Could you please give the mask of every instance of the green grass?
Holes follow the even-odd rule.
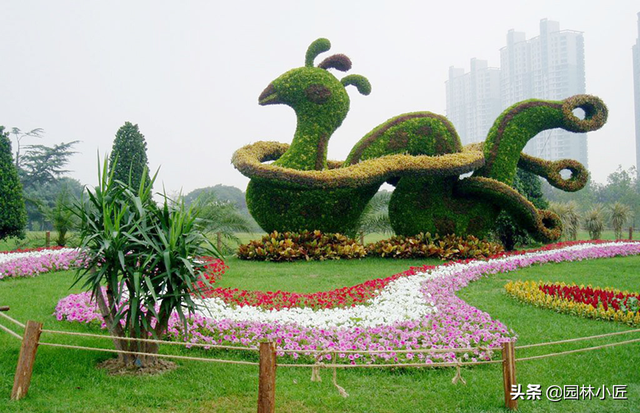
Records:
[[[315,261],[300,261],[289,263],[261,262],[247,261],[229,256],[225,260],[229,268],[220,281],[216,285],[223,287],[238,288],[252,290],[266,290],[270,291],[285,290],[299,292],[310,292],[323,291],[358,284],[370,279],[383,278],[407,270],[412,266],[437,265],[443,261],[432,259],[407,259],[399,260],[379,258],[367,258],[359,260]]]
[[[196,362],[180,362],[177,370],[154,377],[110,377],[94,366],[111,356],[104,353],[70,350],[41,346],[38,353],[29,395],[19,403],[8,401],[19,350],[19,341],[0,331],[0,412],[197,412],[206,411],[235,412],[256,411],[258,368]],[[322,383],[310,382],[310,370],[278,368],[276,403],[279,412],[502,412],[504,405],[500,364],[462,369],[467,385],[452,385],[453,369],[403,369],[389,370],[363,369],[338,372],[338,382],[351,396],[343,400],[331,383],[330,371],[322,371]],[[570,263],[550,264],[487,277],[473,283],[459,293],[460,297],[503,322],[519,335],[518,345],[621,331],[629,328],[621,324],[573,317],[519,303],[504,294],[503,286],[509,280],[521,279],[574,282],[639,291],[640,287],[640,256]],[[627,412],[640,410],[640,343],[517,364],[517,379],[520,384],[541,384],[543,389],[550,385],[628,385],[628,401],[568,401],[553,403],[546,401],[519,401],[520,412]],[[421,262],[372,259],[307,263],[259,263],[229,259],[230,269],[219,285],[255,289],[285,289],[299,291],[315,291],[357,283],[366,279],[391,275]],[[69,290],[74,273],[66,271],[31,278],[0,281],[0,305],[11,305],[10,315],[20,320],[32,319],[44,322],[46,329],[98,332],[98,328],[58,321],[51,315],[59,299],[80,289]],[[632,335],[557,346],[516,351],[519,357],[571,349],[639,337],[637,333]],[[45,335],[42,340],[111,348],[111,343],[106,340]],[[205,356],[205,351],[165,348],[161,352]],[[235,354],[216,352],[220,358],[238,358]]]

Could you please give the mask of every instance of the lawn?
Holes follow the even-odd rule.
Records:
[[[95,365],[111,356],[104,353],[69,350],[49,347],[40,347],[29,396],[20,402],[8,402],[20,343],[6,334],[0,334],[0,411],[58,412],[79,411],[103,412],[164,411],[181,412],[204,411],[237,412],[256,411],[257,368],[181,361],[177,370],[154,377],[109,377]],[[451,385],[454,369],[366,369],[338,371],[338,382],[351,396],[345,399],[341,397],[331,383],[330,372],[324,370],[322,383],[310,382],[310,370],[278,369],[276,403],[278,411],[313,412],[400,412],[462,411],[467,412],[503,411],[502,374],[499,364],[462,369],[462,376],[468,384]],[[519,335],[518,345],[627,330],[625,326],[615,323],[582,319],[518,303],[504,294],[503,287],[508,280],[523,279],[585,283],[638,291],[640,284],[640,257],[626,257],[539,266],[483,278],[460,292],[459,296],[504,323]],[[543,389],[551,385],[628,385],[628,401],[606,400],[548,402],[544,397],[539,401],[519,401],[522,412],[564,411],[575,412],[636,411],[640,397],[640,362],[637,357],[640,343],[617,347],[547,359],[520,362],[517,366],[517,379],[520,384],[541,384]],[[384,277],[418,264],[433,263],[410,260],[398,261],[379,259],[306,263],[257,263],[228,259],[229,268],[219,285],[251,289],[284,289],[302,292],[316,291],[359,283],[369,278]],[[11,279],[0,281],[0,305],[11,305],[10,315],[20,320],[32,319],[44,322],[45,328],[99,333],[95,327],[56,321],[51,315],[58,300],[79,288],[70,289],[74,272],[64,271],[27,279]],[[601,340],[518,351],[520,357],[595,345],[639,337],[635,334]],[[110,341],[90,338],[69,338],[44,334],[43,340],[109,348]],[[162,352],[192,355],[207,355],[205,351],[163,348]],[[242,356],[219,351],[213,354],[222,358],[237,358]],[[256,360],[251,355],[243,359]]]

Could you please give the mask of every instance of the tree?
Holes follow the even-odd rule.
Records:
[[[242,232],[264,232],[251,215],[248,210],[245,193],[236,187],[219,184],[212,187],[197,188],[187,194],[183,198],[186,205],[188,206],[197,201],[202,202],[206,201],[210,195],[219,203],[226,202],[235,206],[236,210],[249,225],[247,231],[243,230]]]
[[[496,221],[494,232],[507,251],[513,250],[517,244],[527,244],[531,242],[529,234],[512,218],[504,211],[502,211]],[[547,209],[549,205],[542,192],[542,188],[540,178],[534,174],[521,169],[517,169],[517,173],[512,186],[523,195],[539,209]]]
[[[25,204],[22,192],[22,188],[12,156],[11,143],[8,133],[4,132],[4,127],[0,125],[0,240],[13,236],[21,237],[24,233],[24,229],[26,225],[26,215]]]
[[[32,130],[28,132],[22,132],[18,127],[13,127],[11,132],[14,136],[16,140],[16,148],[15,165],[17,169],[20,169],[20,162],[21,160],[20,156],[21,144],[22,139],[26,137],[30,137],[41,138],[41,134],[45,131],[41,128],[37,128]]]
[[[84,187],[78,180],[68,177],[62,177],[52,182],[40,185],[34,185],[24,190],[24,195],[26,203],[28,226],[31,230],[48,230],[55,229],[52,220],[52,215],[48,213],[54,209],[59,202],[60,192],[67,192],[68,202],[70,205],[73,199],[79,199],[84,191]]]
[[[47,220],[51,223],[58,235],[55,241],[58,246],[65,246],[68,240],[67,233],[76,227],[77,221],[72,209],[71,210],[73,196],[69,187],[65,185],[60,189],[55,203],[53,207],[42,206],[42,211]]]
[[[222,257],[219,252],[196,227],[197,211],[194,207],[186,208],[183,202],[172,203],[165,197],[161,206],[153,201],[151,192],[152,182],[146,182],[147,170],[142,170],[140,186],[136,189],[125,183],[115,181],[115,170],[109,170],[105,160],[99,179],[99,185],[93,190],[87,190],[87,196],[73,208],[81,223],[80,228],[81,248],[86,256],[86,266],[77,270],[75,283],[83,282],[84,288],[90,289],[111,335],[121,338],[163,338],[166,334],[170,317],[175,310],[186,329],[186,313],[192,313],[198,307],[191,294],[201,295],[196,282],[208,282],[202,277],[206,263],[198,259],[204,256]],[[123,351],[118,357],[120,363],[129,368],[152,366],[158,363],[156,343],[114,339],[116,349]],[[153,354],[149,356],[135,355],[130,352],[141,352]]]
[[[144,136],[140,132],[137,124],[135,125],[129,122],[125,122],[125,124],[117,131],[109,161],[109,167],[114,173],[114,179],[128,184],[134,188],[138,188],[145,173],[144,180],[149,183],[151,182],[148,175],[148,162],[146,150],[147,146]]]
[[[568,240],[577,240],[577,235],[580,225],[581,217],[579,212],[577,203],[574,200],[566,203],[550,202],[550,210],[558,215],[562,222],[563,226],[563,237]]]
[[[50,147],[43,145],[29,145],[20,162],[20,173],[22,182],[25,189],[52,183],[70,171],[63,168],[68,164],[70,156],[76,153],[71,148],[80,141],[73,141],[71,142],[58,144]]]
[[[251,223],[238,209],[235,204],[229,201],[221,201],[212,193],[205,193],[193,203],[199,209],[203,227],[206,231],[216,234],[218,249],[223,249],[230,252],[232,249],[225,241],[232,241],[240,245],[240,239],[236,237],[235,233],[240,232],[252,232],[252,227]]]
[[[604,228],[604,208],[600,205],[596,205],[586,213],[584,222],[585,228],[589,233],[590,239],[595,240],[601,238],[601,233]]]
[[[378,192],[368,203],[358,221],[358,232],[361,244],[364,244],[364,235],[377,232],[388,234],[392,234],[393,232],[389,218],[388,211],[389,204],[391,197],[391,193],[383,190]]]

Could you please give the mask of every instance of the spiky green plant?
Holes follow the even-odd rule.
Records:
[[[616,239],[622,239],[622,231],[623,227],[633,216],[633,211],[628,205],[616,202],[608,207],[609,217],[609,222],[614,231]]]
[[[567,203],[560,203],[552,202],[549,209],[560,217],[563,225],[563,238],[566,240],[576,240],[578,231],[580,226],[581,217],[579,212],[577,203],[574,200]]]
[[[604,208],[600,205],[596,205],[590,210],[586,213],[584,222],[585,228],[589,233],[591,240],[600,239],[604,227],[604,216],[605,218]]]
[[[166,333],[170,316],[175,311],[184,323],[187,313],[192,313],[197,307],[192,295],[198,293],[197,282],[202,279],[205,264],[198,261],[197,257],[208,256],[220,257],[220,253],[197,228],[197,211],[192,207],[186,208],[183,202],[171,203],[165,195],[160,205],[153,201],[151,190],[154,178],[148,184],[145,179],[147,171],[143,172],[139,187],[136,191],[126,183],[114,180],[114,170],[109,170],[106,160],[99,175],[99,185],[88,193],[73,209],[81,223],[79,231],[81,245],[87,265],[77,271],[76,281],[92,292],[111,335],[124,338],[162,338]],[[115,348],[125,352],[118,355],[121,363],[128,367],[153,365],[157,363],[157,344],[132,340],[114,340]],[[153,355],[141,356],[126,352],[142,352]]]

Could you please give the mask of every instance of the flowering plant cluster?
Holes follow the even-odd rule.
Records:
[[[211,290],[211,285],[221,278],[222,276],[229,267],[219,258],[207,257],[201,257],[200,259],[204,264],[204,271],[201,275],[201,279],[197,283],[197,290],[200,295]]]
[[[640,325],[640,313],[639,308],[640,294],[609,288],[594,287],[574,284],[537,282],[533,281],[517,281],[507,283],[504,288],[509,295],[519,300],[536,306],[583,317],[622,322],[631,325]]]
[[[57,246],[51,246],[53,247],[49,247],[27,248],[20,248],[10,251],[0,251],[0,254],[12,254],[17,253],[34,252],[63,249],[65,247]]]
[[[282,355],[284,350],[291,351],[294,358],[311,357],[311,350],[326,351],[325,358],[330,359],[334,351],[338,358],[354,363],[378,363],[483,360],[491,357],[493,347],[514,339],[515,334],[488,314],[473,307],[457,297],[455,293],[473,281],[490,274],[511,271],[530,266],[548,263],[640,254],[640,243],[611,242],[602,244],[581,243],[538,251],[499,257],[488,260],[468,260],[432,267],[416,268],[388,279],[373,297],[355,305],[335,308],[290,307],[272,308],[235,304],[216,297],[202,299],[198,313],[189,316],[185,327],[175,314],[170,318],[168,333],[172,339],[193,343],[256,346],[261,339],[275,340]],[[90,295],[86,293],[67,297],[60,301],[55,313],[59,320],[90,322],[94,320],[100,321],[97,309],[90,299]],[[479,347],[476,351],[465,354],[444,353],[428,354],[396,351],[454,347]]]
[[[67,248],[53,247],[55,248],[41,248],[29,250],[22,250],[0,253],[0,278],[32,277],[50,271],[66,270],[77,267],[81,262],[79,250]]]
[[[202,289],[202,294],[208,298],[216,298],[223,301],[227,304],[242,307],[247,306],[258,307],[268,310],[280,310],[288,308],[304,308],[323,309],[351,307],[369,300],[374,297],[391,282],[399,278],[416,275],[417,273],[431,271],[437,267],[426,265],[419,267],[412,267],[408,270],[385,278],[372,279],[360,284],[327,291],[308,293],[300,293],[284,291],[253,291],[234,288],[218,288]],[[579,245],[591,245],[606,242],[604,241],[569,241],[544,246],[538,249],[503,252],[488,257],[492,259],[502,258],[530,253],[547,251]],[[469,259],[449,262],[442,265],[451,265],[457,263],[467,263],[473,261]]]

